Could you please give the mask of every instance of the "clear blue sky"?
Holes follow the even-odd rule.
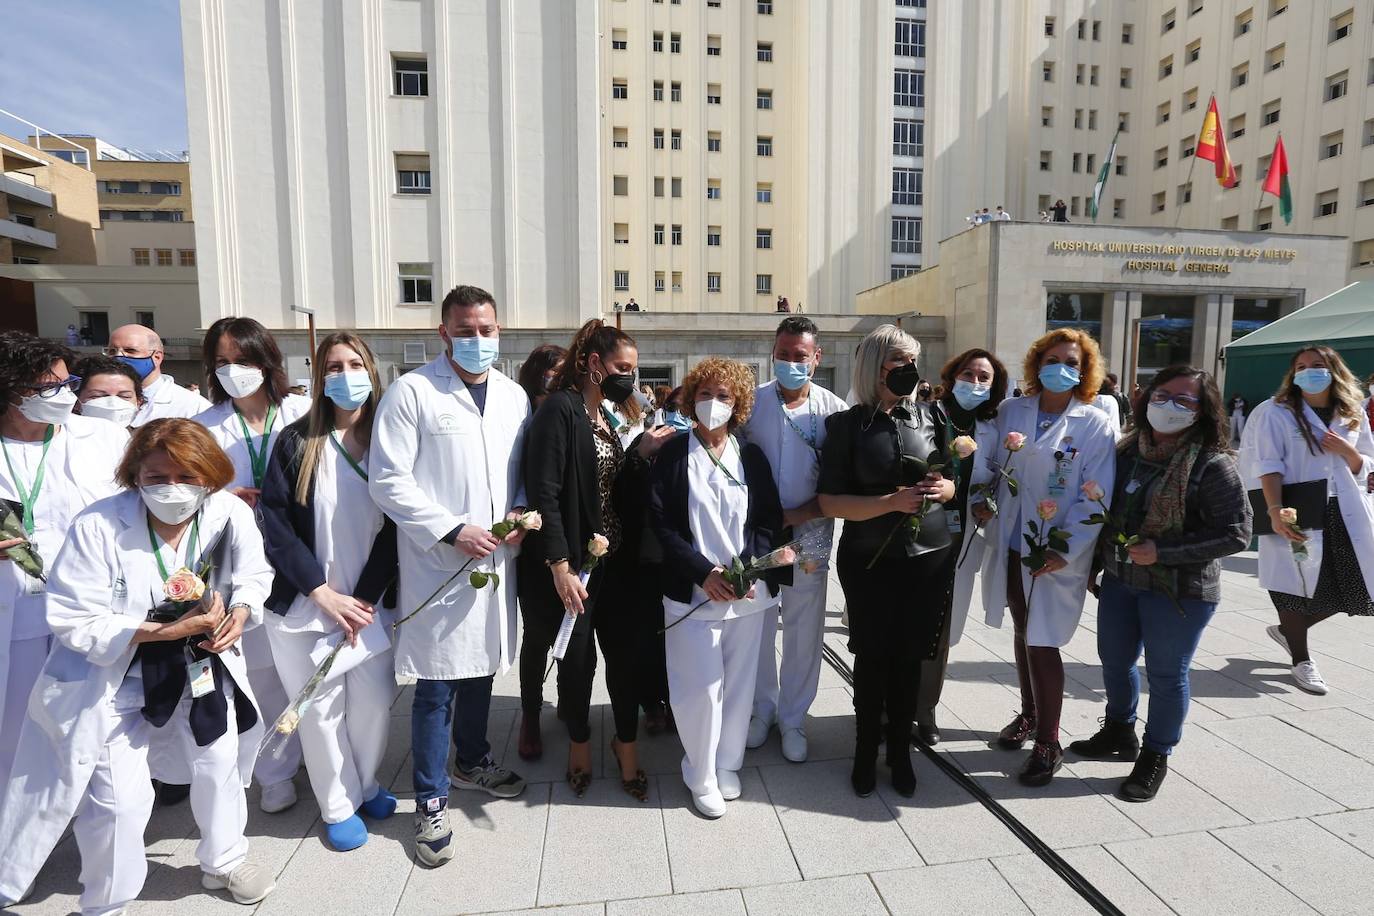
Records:
[[[178,0],[3,0],[3,51],[0,55],[0,107],[56,133],[92,133],[115,145],[182,151],[188,146]],[[10,119],[0,116],[0,132],[14,134],[23,129]]]

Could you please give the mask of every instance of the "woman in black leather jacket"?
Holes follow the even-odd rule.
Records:
[[[893,325],[882,325],[860,344],[852,378],[858,405],[828,419],[817,492],[823,514],[845,520],[836,565],[849,612],[850,645],[854,655],[854,700],[856,715],[856,749],[851,781],[857,795],[866,796],[875,789],[875,768],[883,711],[888,715],[887,760],[897,792],[910,798],[917,782],[908,753],[922,660],[930,655],[942,617],[938,597],[945,591],[940,580],[943,553],[951,548],[943,504],[955,497],[955,485],[930,467],[943,462],[945,431],[929,404],[910,400],[919,379],[916,363],[921,344]],[[910,601],[912,594],[934,596],[928,603]]]

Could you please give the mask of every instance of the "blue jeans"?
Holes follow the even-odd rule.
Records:
[[[1168,756],[1180,740],[1190,698],[1189,667],[1201,637],[1218,604],[1189,598],[1179,600],[1186,614],[1181,616],[1175,602],[1160,592],[1130,587],[1110,575],[1104,575],[1099,600],[1097,640],[1107,698],[1106,717],[1117,722],[1135,723],[1140,690],[1137,662],[1143,650],[1150,689],[1149,715],[1142,743],[1150,750]]]
[[[450,734],[455,747],[458,766],[468,770],[485,759],[491,750],[486,735],[494,676],[454,680],[417,680],[412,708],[412,745],[414,789],[418,805],[432,798],[447,797],[450,785],[447,764]]]

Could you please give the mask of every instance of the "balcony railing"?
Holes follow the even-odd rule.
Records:
[[[0,237],[5,237],[21,243],[33,245],[50,249],[57,249],[57,242],[56,235],[52,232],[23,225],[8,219],[0,219]]]

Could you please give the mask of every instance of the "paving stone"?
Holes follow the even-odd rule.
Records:
[[[1368,810],[1345,812],[1311,818],[1313,822],[1368,855],[1374,856],[1374,810]]]
[[[1036,855],[1025,853],[1020,855],[994,859],[992,863],[1010,886],[1015,890],[1024,905],[1038,916],[1091,916],[1097,911]],[[1171,911],[1120,863],[1100,846],[1088,846],[1060,851],[1060,856],[1123,912],[1136,916],[1170,916]]]
[[[1255,867],[1210,834],[1196,833],[1108,845],[1107,850],[1180,916],[1252,916],[1256,913],[1309,914],[1316,912],[1259,869]]]
[[[565,783],[554,783],[544,842],[543,866],[539,873],[538,906],[576,903],[667,894],[672,892],[662,813],[659,806],[659,777],[650,777],[650,802],[639,804],[623,792],[618,778],[595,780],[583,798],[577,799]]]
[[[699,815],[692,803],[689,791],[680,779],[667,778],[660,781],[664,827],[671,866],[673,890],[678,893],[800,880],[801,876],[780,822],[757,769],[747,768],[741,771],[742,797],[728,803],[728,813],[717,821],[708,820]]]
[[[1297,711],[1279,716],[1282,720],[1307,733],[1325,742],[1366,760],[1374,760],[1374,721],[1359,711],[1363,708],[1374,715],[1374,706],[1363,707]]]
[[[1258,717],[1208,724],[1207,730],[1348,808],[1374,807],[1374,765],[1312,736],[1287,723],[1271,717]]]
[[[746,910],[740,890],[732,889],[700,893],[678,894],[671,896],[638,898],[631,900],[611,901],[606,904],[606,916],[745,916]]]
[[[1067,752],[1065,769],[1089,785],[1144,831],[1155,836],[1207,830],[1249,824],[1247,819],[1191,782],[1180,773],[1171,770],[1158,795],[1150,803],[1134,803],[1121,800],[1117,795],[1118,787],[1131,771],[1133,764],[1122,761],[1095,761],[1078,758],[1071,752]],[[1175,757],[1187,752],[1186,745],[1180,745]]]
[[[519,712],[509,713],[511,724],[502,752],[502,760],[505,765],[514,768],[530,783],[565,783],[568,758],[568,742],[566,725],[557,719],[556,707],[546,704],[541,710],[542,757],[536,761],[524,761],[518,756]],[[599,707],[593,707],[589,720],[592,775],[598,778],[605,775],[601,750],[602,744],[609,744],[609,737],[604,731]]]
[[[1374,859],[1307,819],[1215,831],[1215,837],[1309,905],[1328,916],[1356,916],[1369,913],[1374,894]]]
[[[912,756],[918,779],[916,795],[908,800],[897,794],[888,783],[880,783],[878,792],[896,817],[898,823],[928,865],[1014,854],[1026,848],[979,801],[913,748]]]
[[[588,904],[530,909],[483,914],[481,916],[605,916],[605,904]]]
[[[895,916],[931,913],[934,906],[942,916],[983,916],[992,912],[1005,916],[1030,913],[1012,888],[990,862],[981,860],[874,873],[871,877],[889,911]]]
[[[894,816],[878,795],[856,798],[849,782],[850,763],[843,761],[821,761],[802,764],[786,764],[762,768],[763,778],[803,877],[808,879],[921,864],[918,854],[897,823]]]
[[[44,867],[36,878],[33,895],[23,904],[8,908],[5,912],[23,916],[64,916],[80,910],[79,902],[80,886],[78,879],[80,868],[80,856],[74,838],[68,836],[56,846]],[[150,874],[155,865],[150,861]]]
[[[871,880],[865,875],[853,875],[800,882],[743,888],[743,896],[749,916],[798,916],[802,914],[819,914],[842,913],[848,916],[888,916],[888,910],[883,904]]]

